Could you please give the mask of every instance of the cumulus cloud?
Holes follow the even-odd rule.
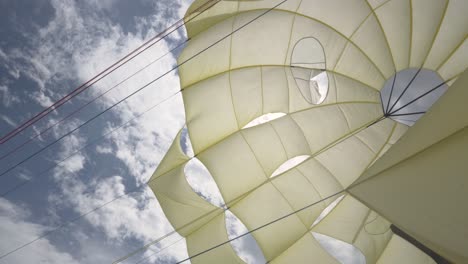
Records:
[[[30,211],[26,208],[15,205],[6,199],[0,198],[0,232],[2,235],[0,238],[0,254],[2,255],[31,240],[34,239],[50,229],[49,227],[29,221]],[[69,254],[61,251],[45,238],[37,241],[24,250],[20,250],[17,254],[12,254],[7,256],[3,259],[4,263],[14,263],[18,264],[25,263],[55,263],[59,264],[66,263],[80,263]]]

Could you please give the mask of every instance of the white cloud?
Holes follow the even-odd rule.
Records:
[[[50,229],[46,226],[34,223],[27,220],[30,214],[28,210],[13,204],[6,199],[0,198],[0,234],[0,254],[2,255],[27,242],[32,240]],[[26,248],[10,255],[1,260],[4,263],[13,263],[17,264],[26,263],[55,263],[59,264],[66,263],[80,263],[69,254],[59,250],[46,238],[37,241]]]
[[[12,94],[8,87],[9,86],[1,85],[0,86],[0,98],[2,99],[1,102],[4,106],[8,107],[15,103],[16,103],[20,102],[19,97],[16,96]]]

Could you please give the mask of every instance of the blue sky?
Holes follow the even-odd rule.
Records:
[[[27,183],[0,199],[0,256],[35,239],[40,235],[136,188],[139,190],[100,209],[1,259],[0,263],[109,263],[172,230],[153,194],[145,184],[150,177],[178,131],[184,126],[184,111],[180,94],[170,97],[180,89],[177,71],[168,75],[71,135],[11,171],[0,177],[0,194],[23,182]],[[0,0],[0,136],[5,134],[60,98],[183,16],[191,0],[87,0],[83,1],[61,0],[12,1]],[[0,174],[27,157],[176,65],[176,58],[181,49],[168,52],[185,40],[184,30],[179,30],[107,77],[0,147],[0,157],[5,155],[31,137],[60,120],[82,105],[165,53],[169,54],[81,111],[12,154],[0,160]],[[174,235],[124,263],[134,263],[145,256],[147,263],[172,263],[187,257],[185,242],[179,235]],[[192,187],[214,204],[222,204],[222,199],[216,186],[202,165],[194,161],[186,169]],[[252,237],[248,236],[232,244],[239,255],[250,263],[265,263],[262,255]],[[227,214],[229,237],[242,234],[246,230],[233,214]],[[75,154],[77,150],[142,113],[141,117]],[[334,241],[328,240],[328,247],[341,249],[335,251],[351,260],[356,258],[356,251],[346,251],[343,245],[332,245]],[[169,97],[168,101],[147,112],[150,108]],[[173,245],[156,255],[158,249]],[[66,158],[59,166],[46,170]]]
[[[184,114],[180,95],[174,97],[108,137],[76,154],[51,171],[41,172],[73,153],[84,145],[146,110],[180,89],[176,73],[167,76],[60,142],[1,177],[0,192],[3,193],[26,179],[27,184],[0,199],[0,253],[5,253],[32,240],[68,220],[78,216],[138,186],[140,191],[118,200],[88,216],[0,260],[0,263],[107,263],[172,230],[150,190],[144,184],[149,178],[177,132],[183,126]],[[151,1],[147,0],[131,1],[107,0],[69,1],[42,0],[38,1],[0,1],[0,28],[2,37],[0,43],[0,135],[6,133],[58,99],[181,17],[191,1]],[[0,161],[0,167],[3,172],[26,157],[169,69],[175,65],[176,50],[94,103],[16,152]],[[81,105],[174,47],[184,39],[184,32],[180,30],[150,49],[133,61],[107,77],[1,147],[0,152],[2,156],[38,132],[56,122]],[[168,264],[186,256],[185,245],[182,241],[148,260]],[[177,235],[155,246],[151,250],[157,249],[180,239]]]

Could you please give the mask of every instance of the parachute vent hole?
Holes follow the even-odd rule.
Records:
[[[255,239],[251,234],[247,234],[247,235],[235,240],[231,241],[230,242],[233,249],[239,257],[241,259],[248,264],[260,264],[266,263],[266,260],[261,249],[258,245]],[[244,224],[230,211],[226,210],[225,214],[226,218],[226,229],[228,234],[228,238],[232,239],[248,232],[248,230]]]
[[[329,86],[328,75],[326,71],[326,60],[323,47],[317,39],[312,37],[308,37],[300,40],[295,44],[291,57],[291,70],[297,86],[306,101],[311,104],[320,104],[325,100],[328,93]]]
[[[344,195],[342,195],[336,199],[327,206],[321,213],[313,223],[311,226],[312,227],[316,225],[332,211],[344,197]]]
[[[443,95],[448,88],[447,84],[436,72],[427,69],[409,68],[398,72],[387,80],[381,91],[381,101],[384,115],[398,122],[411,126]]]
[[[292,158],[288,160],[282,164],[274,171],[270,177],[272,178],[277,176],[297,166],[303,162],[311,156],[309,155],[301,155]]]
[[[319,233],[312,232],[312,234],[322,247],[326,251],[337,260],[341,263],[346,264],[350,263],[357,264],[365,264],[366,262],[365,257],[359,249],[353,245],[329,236],[324,235]]]
[[[180,140],[180,145],[184,153],[189,157],[193,157],[194,155],[193,147],[192,146],[188,131],[187,126],[185,125],[182,130]]]
[[[224,208],[225,204],[221,194],[216,183],[208,170],[201,161],[196,158],[192,158],[186,165],[184,168],[184,171],[187,181],[193,190],[195,192],[201,197],[208,202],[218,207]]]
[[[268,113],[258,117],[254,119],[245,125],[242,129],[245,129],[251,127],[258,126],[258,125],[272,121],[286,115],[287,114],[283,113],[277,112],[279,113]]]

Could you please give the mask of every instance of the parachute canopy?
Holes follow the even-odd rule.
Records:
[[[466,140],[466,133],[453,134],[466,126],[467,73],[462,76],[468,65],[468,3],[464,0],[303,0],[220,1],[204,13],[193,12],[209,0],[194,1],[187,13],[187,18],[198,16],[185,25],[190,42],[179,57],[179,71],[186,116],[186,124],[195,156],[207,168],[217,185],[226,204],[225,208],[214,205],[195,192],[186,180],[184,167],[191,158],[184,152],[179,133],[149,183],[173,227],[186,239],[189,256],[194,255],[228,240],[225,221],[227,207],[250,231],[288,214],[292,215],[252,233],[268,263],[338,263],[317,241],[312,232],[326,235],[354,245],[362,252],[368,263],[436,263],[430,257],[409,242],[393,233],[390,227],[392,222],[444,257],[455,262],[468,262],[467,247],[462,238],[467,236],[467,208],[460,210],[458,202],[467,200],[467,169],[458,162],[468,148],[457,147],[457,140]],[[428,91],[436,90],[431,87],[418,93],[411,80],[398,84],[404,71],[419,72],[408,79],[417,79],[417,74],[435,76],[448,91],[445,97],[405,135],[409,125],[393,116],[420,115],[427,110],[414,112],[400,108]],[[194,263],[243,263],[229,243],[191,259]],[[317,219],[324,209],[343,193],[347,194],[331,212],[317,223]],[[395,90],[396,98],[389,94],[382,100],[381,92],[385,85],[392,82],[390,93]],[[440,164],[439,170],[429,170],[431,164]],[[274,113],[275,119],[264,119],[265,115]],[[451,85],[460,77],[453,94]],[[423,218],[429,210],[435,218]],[[421,150],[429,148],[427,160]],[[453,196],[448,194],[461,182]],[[451,180],[447,188],[436,189]],[[446,143],[433,144],[447,137]],[[305,210],[297,211],[313,203],[317,203]],[[405,141],[393,146],[403,136]],[[454,220],[450,214],[458,214]],[[463,121],[449,121],[459,118]]]

